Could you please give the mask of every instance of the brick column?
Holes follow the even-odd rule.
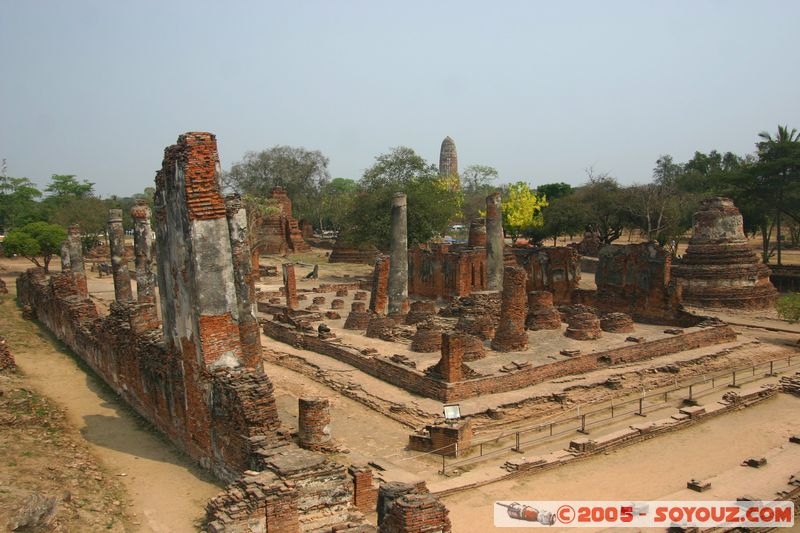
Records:
[[[138,200],[135,206],[130,210],[134,223],[134,245],[137,287],[137,300],[140,304],[155,303],[155,297],[152,249],[153,243],[150,222],[151,212],[146,200]]]
[[[487,239],[487,232],[485,219],[481,218],[475,218],[470,223],[468,238],[468,247],[486,247]]]
[[[379,315],[386,315],[388,296],[388,287],[390,279],[390,259],[385,256],[379,255],[375,261],[372,279],[372,286],[369,306],[369,310]]]
[[[464,346],[463,334],[456,332],[447,332],[442,334],[441,357],[439,364],[440,374],[443,380],[449,383],[460,381],[463,376],[461,367],[463,362]]]
[[[525,330],[526,306],[526,273],[523,268],[516,266],[506,266],[504,275],[500,319],[497,331],[490,345],[496,351],[517,351],[526,348],[528,343],[527,334]]]
[[[347,469],[353,479],[354,489],[354,495],[353,504],[363,513],[375,512],[377,507],[378,488],[373,485],[373,475],[372,470],[369,466],[363,465],[352,465]]]
[[[297,297],[296,282],[294,264],[289,263],[285,263],[282,265],[284,286],[286,294],[286,304],[288,308],[293,310],[299,308],[299,301]]]
[[[115,299],[120,302],[130,302],[133,300],[130,276],[128,265],[125,255],[125,245],[124,241],[125,235],[122,220],[122,209],[110,209],[109,212],[107,226],[115,295]]]
[[[70,255],[70,249],[69,240],[67,239],[61,243],[60,250],[61,272],[67,272],[71,270]]]
[[[298,434],[300,446],[312,450],[321,450],[329,448],[331,439],[330,424],[331,420],[330,411],[330,401],[325,398],[300,398],[298,402],[299,406],[299,412],[298,416],[299,424],[299,430]]]
[[[502,213],[501,196],[499,192],[495,192],[486,197],[486,230],[487,268],[488,270],[487,285],[488,290],[503,290],[504,246],[504,238],[502,224]]]
[[[395,193],[393,198],[391,214],[391,244],[390,267],[388,277],[388,311],[390,315],[402,315],[408,311],[408,251],[407,228],[407,199],[405,193]]]
[[[226,196],[226,211],[232,252],[234,280],[236,287],[238,306],[238,321],[242,350],[243,364],[249,368],[260,368],[261,354],[260,327],[256,316],[256,296],[252,270],[247,221],[247,214],[242,199],[237,195]]]
[[[80,229],[77,224],[69,225],[68,232],[69,255],[70,263],[70,267],[79,295],[84,298],[88,297],[88,292],[87,283],[83,258],[81,237],[80,233]]]

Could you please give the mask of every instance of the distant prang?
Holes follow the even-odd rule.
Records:
[[[448,136],[442,141],[440,152],[439,169],[439,174],[442,176],[458,176],[458,163],[456,147],[452,138]]]

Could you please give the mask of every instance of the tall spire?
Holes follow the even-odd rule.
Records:
[[[440,153],[439,168],[439,174],[442,176],[458,176],[458,163],[456,147],[452,138],[448,136],[442,141]]]

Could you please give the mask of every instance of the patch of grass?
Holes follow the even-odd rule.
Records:
[[[776,304],[776,308],[779,315],[786,320],[793,322],[800,321],[800,293],[795,292],[784,295],[779,298]]]

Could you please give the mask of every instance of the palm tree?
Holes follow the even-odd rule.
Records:
[[[757,167],[760,174],[759,178],[763,183],[765,192],[775,201],[777,234],[777,262],[780,266],[782,262],[781,254],[782,250],[781,218],[784,212],[797,221],[800,215],[789,210],[788,205],[796,204],[796,198],[800,193],[800,144],[800,132],[793,127],[790,131],[788,126],[779,126],[775,137],[765,131],[758,134],[761,141],[757,143],[759,161]],[[790,199],[787,205],[787,195]]]

